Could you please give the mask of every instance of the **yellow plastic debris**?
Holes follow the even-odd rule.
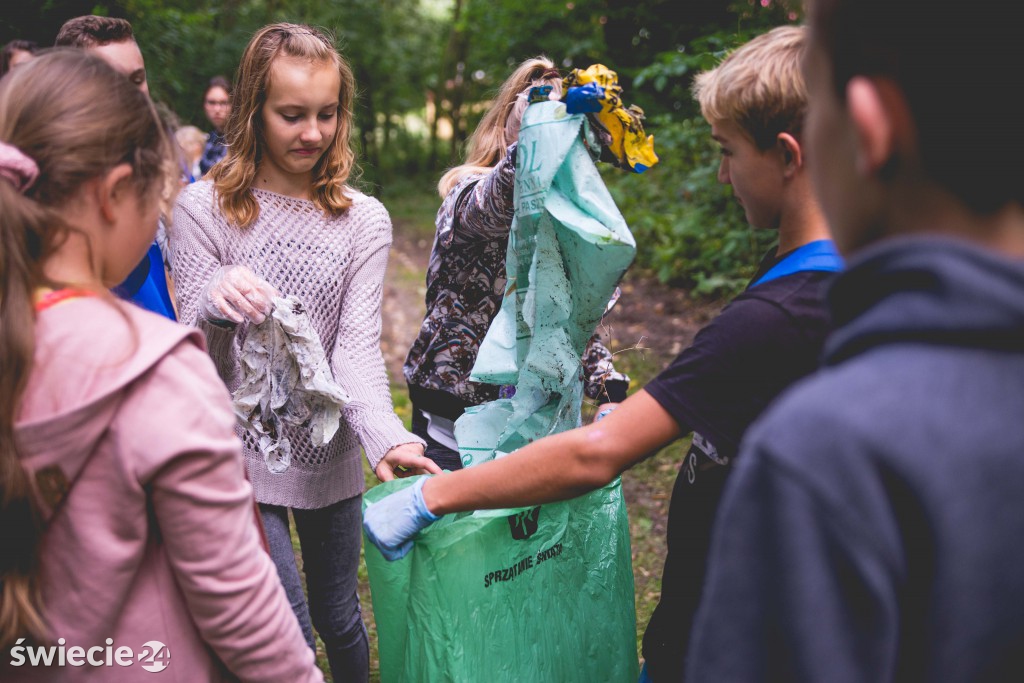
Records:
[[[621,99],[622,89],[618,82],[617,73],[600,64],[593,64],[585,70],[575,69],[566,77],[563,91],[567,92],[569,88],[594,83],[603,89],[605,95],[600,101],[602,109],[593,115],[606,130],[612,139],[609,149],[619,163],[639,173],[643,172],[658,162],[658,158],[654,150],[654,135],[645,136],[642,123],[644,115],[642,109],[634,105],[624,107]]]

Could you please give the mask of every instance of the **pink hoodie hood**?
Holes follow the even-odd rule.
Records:
[[[205,350],[205,343],[199,331],[179,325],[156,315],[139,315],[138,311],[121,303],[90,298],[65,302],[56,306],[77,307],[77,311],[55,309],[42,312],[37,321],[36,362],[15,425],[23,465],[34,474],[33,480],[46,517],[50,517],[89,459],[119,408],[126,387],[141,377],[178,345],[187,342]],[[89,358],[81,358],[82,339],[96,340],[89,348]]]

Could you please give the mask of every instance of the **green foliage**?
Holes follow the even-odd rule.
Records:
[[[389,176],[422,173],[431,165],[431,143],[422,129],[426,87],[436,76],[446,27],[445,16],[420,0],[222,0],[125,0],[124,15],[131,21],[146,61],[152,95],[175,112],[182,123],[190,123],[206,130],[209,125],[202,112],[202,96],[210,77],[219,74],[233,80],[243,49],[254,32],[266,24],[282,21],[320,26],[335,36],[337,47],[353,67],[358,90],[354,111],[364,184],[372,191]]]
[[[681,47],[673,51],[659,53],[654,57],[654,61],[638,70],[634,76],[632,85],[636,90],[652,92],[661,106],[667,105],[680,116],[691,116],[699,114],[696,103],[690,95],[690,87],[694,76],[703,71],[713,68],[729,50],[744,41],[744,35],[718,32],[695,40],[689,47]]]
[[[746,285],[763,255],[777,237],[773,231],[755,231],[747,225],[743,211],[732,198],[732,190],[717,181],[719,161],[716,146],[710,138],[710,125],[699,115],[699,108],[689,92],[694,75],[714,67],[728,52],[775,25],[794,20],[795,13],[777,1],[765,8],[760,3],[738,6],[737,27],[715,30],[692,40],[688,45],[657,54],[652,62],[634,72],[633,87],[654,101],[659,112],[645,120],[645,131],[654,134],[660,162],[638,179],[614,170],[605,174],[607,184],[638,241],[637,266],[651,271],[663,282],[691,289],[695,294],[716,297],[734,295]]]
[[[692,289],[697,294],[716,297],[734,294],[745,286],[761,257],[775,239],[774,231],[753,231],[747,224],[742,210],[732,198],[731,189],[717,181],[718,157],[710,135],[710,127],[700,116],[680,120],[658,117],[647,122],[647,132],[654,134],[659,163],[642,175],[625,174],[616,169],[605,169],[605,180],[638,243],[637,266],[651,271],[663,282]]]
[[[596,0],[577,0],[573,3],[562,0],[535,0],[529,3],[493,2],[486,0],[468,0],[463,22],[474,31],[469,41],[473,68],[484,71],[483,77],[477,79],[477,87],[486,89],[498,87],[515,65],[524,59],[540,54],[545,54],[557,63],[567,65],[600,60],[604,48],[601,3]]]

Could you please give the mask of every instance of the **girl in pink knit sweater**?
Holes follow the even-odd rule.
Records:
[[[171,243],[181,321],[203,328],[220,375],[232,391],[240,384],[240,346],[251,328],[269,316],[275,294],[297,297],[322,344],[331,375],[350,397],[337,432],[325,445],[312,444],[308,428],[283,425],[279,432],[290,442],[290,462],[284,470],[269,470],[254,438],[243,431],[247,471],[261,509],[274,561],[310,646],[314,644],[312,625],[323,639],[334,680],[365,681],[368,677],[368,644],[357,593],[357,572],[361,541],[361,495],[364,485],[360,449],[380,479],[391,479],[400,465],[411,473],[440,472],[423,454],[423,441],[407,431],[394,413],[379,343],[383,281],[391,239],[391,221],[382,204],[346,185],[355,161],[351,143],[354,80],[351,70],[322,31],[294,24],[276,24],[260,29],[247,46],[240,63],[227,131],[228,154],[205,178],[183,191],[175,208]],[[300,539],[309,600],[305,600],[290,539],[289,509]]]
[[[142,259],[156,232],[162,192],[176,184],[176,170],[162,126],[148,97],[103,61],[74,49],[42,55],[0,80],[0,500],[0,681],[136,681],[157,670],[169,681],[322,681],[260,539],[228,398],[208,358],[200,334],[107,294]]]

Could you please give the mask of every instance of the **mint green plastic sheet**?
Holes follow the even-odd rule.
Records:
[[[367,542],[365,552],[377,629],[382,683],[522,681],[560,683],[632,683],[638,678],[634,595],[628,522],[619,479],[607,486],[570,501],[523,509],[484,511],[447,516],[417,535],[412,551],[400,561],[388,562]],[[507,256],[508,284],[502,306],[483,342],[473,372],[475,380],[516,387],[515,396],[472,408],[456,423],[456,436],[467,468],[504,455],[543,436],[579,426],[583,395],[581,354],[621,276],[635,256],[635,243],[592,161],[597,148],[583,115],[567,115],[561,102],[543,102],[528,106],[520,133],[515,192],[516,211]],[[413,482],[409,478],[383,484],[366,492],[364,506]]]

